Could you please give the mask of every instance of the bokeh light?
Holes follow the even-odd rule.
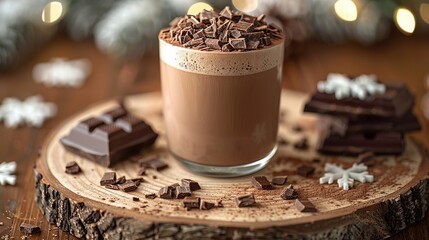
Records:
[[[420,6],[420,15],[424,22],[428,23],[429,25],[429,3],[422,3]]]
[[[338,0],[334,5],[334,10],[338,17],[345,21],[354,21],[357,19],[358,13],[357,7],[355,3],[351,0]]]
[[[250,12],[255,11],[258,5],[258,0],[232,0],[232,3],[235,8],[240,11],[245,12]]]
[[[410,10],[401,7],[395,10],[394,18],[396,26],[405,34],[410,34],[414,32],[416,24],[416,21],[414,16]]]
[[[213,10],[213,7],[207,3],[203,2],[197,2],[189,7],[187,14],[190,15],[196,15],[204,10],[208,10],[209,11]]]
[[[63,15],[64,8],[63,7],[62,3],[57,1],[55,1],[48,3],[44,8],[42,14],[42,21],[46,23],[54,23],[58,21]]]

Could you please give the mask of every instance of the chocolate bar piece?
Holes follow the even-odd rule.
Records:
[[[38,226],[27,223],[22,223],[20,226],[20,231],[21,233],[30,234],[40,233],[41,232],[41,228]]]
[[[301,166],[297,168],[297,174],[302,176],[304,177],[308,177],[314,173],[315,172],[315,168],[311,166],[307,165],[301,165]]]
[[[187,187],[192,191],[195,191],[201,189],[201,188],[198,182],[195,181],[190,179],[181,179],[181,185]]]
[[[203,210],[209,210],[213,208],[214,206],[215,208],[215,204],[214,203],[202,200],[200,204],[200,209]]]
[[[411,111],[407,111],[404,116],[395,118],[386,118],[372,117],[360,118],[352,119],[340,118],[331,119],[331,131],[332,131],[341,135],[346,135],[352,133],[359,133],[382,132],[388,131],[397,132],[404,132],[419,131],[421,128],[419,121]]]
[[[309,101],[305,105],[304,112],[311,112],[325,114],[344,116],[348,118],[355,118],[365,116],[392,117],[398,117],[403,116],[406,112],[410,110],[414,102],[414,97],[404,84],[391,83],[386,85],[386,91],[382,94],[376,94],[364,100],[352,97],[341,99],[336,99],[335,95],[326,93],[318,92],[314,93]]]
[[[245,195],[239,196],[235,198],[235,202],[237,206],[237,207],[241,208],[242,207],[246,207],[251,206],[255,204],[256,204],[256,202],[253,194],[247,194],[249,195]]]
[[[158,136],[148,124],[132,115],[122,108],[118,108],[105,113],[97,117],[91,117],[81,122],[71,130],[68,136],[63,137],[60,141],[67,150],[73,153],[98,163],[106,167],[109,167],[118,162],[142,150],[153,145]]]
[[[272,185],[271,184],[265,176],[254,176],[251,181],[253,186],[258,189],[269,190],[267,189],[272,189]]]
[[[381,133],[363,134],[359,134],[359,133],[343,136],[336,134],[331,134],[322,139],[318,147],[318,151],[322,153],[332,154],[358,155],[364,152],[372,152],[375,154],[401,154],[404,150],[405,146],[405,142],[402,133],[392,132],[379,132]]]
[[[287,186],[289,187],[284,188],[282,192],[281,193],[280,197],[285,200],[292,200],[298,198],[298,192],[294,189],[292,185]]]
[[[274,178],[273,176],[271,183],[274,185],[282,185],[286,184],[288,177],[286,176],[275,176]]]
[[[307,199],[296,199],[295,202],[295,206],[298,211],[303,212],[316,212],[318,211],[316,207]]]

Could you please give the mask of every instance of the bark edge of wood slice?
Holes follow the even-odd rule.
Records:
[[[248,176],[231,180],[206,178],[188,172],[179,165],[167,154],[161,111],[162,101],[159,93],[137,95],[126,98],[125,102],[130,111],[144,118],[161,134],[155,148],[136,157],[157,153],[169,164],[169,168],[163,172],[149,171],[145,177],[145,182],[136,192],[126,193],[106,189],[98,185],[100,177],[107,169],[68,153],[64,151],[58,141],[78,120],[90,115],[95,115],[116,106],[114,100],[95,105],[71,118],[52,132],[43,147],[35,168],[36,202],[49,223],[57,225],[62,231],[67,231],[77,237],[85,237],[89,239],[170,239],[210,238],[217,239],[282,239],[286,238],[297,239],[373,239],[386,238],[404,229],[412,223],[422,220],[427,212],[429,201],[429,160],[427,150],[412,139],[407,139],[407,149],[405,155],[398,157],[386,157],[368,169],[377,179],[371,184],[356,184],[354,188],[346,192],[338,188],[337,184],[327,185],[318,185],[318,178],[323,174],[322,169],[325,162],[331,162],[351,165],[355,159],[347,158],[338,159],[326,156],[319,156],[314,150],[317,133],[314,116],[304,116],[299,112],[307,96],[303,94],[285,90],[282,94],[282,116],[279,125],[279,135],[287,136],[290,143],[308,134],[311,149],[303,152],[292,148],[291,144],[280,146],[276,157],[259,175],[273,176],[288,174],[288,183],[293,183],[302,197],[309,198],[321,212],[313,214],[298,213],[293,206],[293,201],[282,200],[278,196],[282,188],[271,190],[257,190],[252,187]],[[199,197],[212,201],[222,199],[225,207],[209,210],[175,211],[181,200],[145,199],[144,194],[157,192],[160,187],[176,182],[180,176],[187,178],[193,178],[201,183],[203,189],[194,193]],[[257,201],[260,205],[254,208],[235,208],[231,198],[231,193],[254,193]],[[314,176],[306,179],[293,173],[293,169],[303,163],[317,167]],[[136,170],[133,160],[119,166],[113,166],[113,170],[129,178],[134,177]],[[66,161],[77,161],[84,171],[79,175],[68,175],[64,173]],[[304,132],[296,132],[292,129],[297,122],[304,128]],[[139,197],[140,201],[136,202],[132,200],[133,195]]]

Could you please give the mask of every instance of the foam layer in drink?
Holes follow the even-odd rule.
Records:
[[[160,46],[161,58],[161,73],[164,104],[164,114],[170,151],[181,157],[197,163],[215,166],[235,166],[250,163],[265,157],[276,145],[278,122],[279,102],[281,87],[283,48],[282,44],[256,51],[227,53],[217,52],[204,52],[173,46],[163,42]],[[235,63],[231,69],[229,63]]]
[[[203,74],[219,76],[236,76],[247,75],[255,73],[262,72],[275,67],[282,68],[283,52],[283,40],[275,40],[272,45],[259,50],[242,52],[225,52],[213,51],[211,52],[195,50],[173,45],[162,40],[160,40],[160,57],[162,61],[171,66],[181,70]]]

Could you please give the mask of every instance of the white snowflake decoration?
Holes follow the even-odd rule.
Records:
[[[343,169],[342,166],[338,166],[334,164],[326,163],[325,168],[325,172],[324,176],[319,179],[321,185],[326,183],[331,184],[336,180],[339,186],[345,190],[349,190],[350,187],[353,187],[354,181],[355,179],[363,183],[368,182],[374,182],[374,177],[368,173],[366,165],[362,163],[358,164],[354,163],[352,167],[347,169]]]
[[[53,58],[50,62],[46,63],[41,63],[36,65],[33,70],[33,76],[36,81],[44,84],[50,87],[54,86],[63,87],[77,87],[81,86],[88,76],[91,69],[91,65],[89,61],[85,59],[75,60],[67,60],[59,58]]]
[[[14,175],[16,171],[17,166],[16,162],[8,162],[10,163],[5,162],[4,163],[0,163],[0,185],[4,185],[8,184],[11,185],[15,185],[16,181],[16,176]]]
[[[3,121],[6,127],[11,128],[15,128],[24,123],[26,123],[31,126],[37,127],[41,127],[46,119],[52,117],[56,115],[57,109],[55,105],[56,104],[43,102],[42,96],[30,96],[25,101],[21,101],[15,98],[8,98],[4,99],[0,108],[0,120],[4,120]]]
[[[336,99],[341,99],[349,97],[354,97],[359,99],[364,100],[370,96],[378,93],[381,94],[385,92],[385,85],[382,84],[376,81],[376,75],[361,75],[355,78],[356,79],[351,79],[344,75],[336,73],[329,73],[326,81],[319,82],[317,85],[317,91],[330,94],[335,94]]]

